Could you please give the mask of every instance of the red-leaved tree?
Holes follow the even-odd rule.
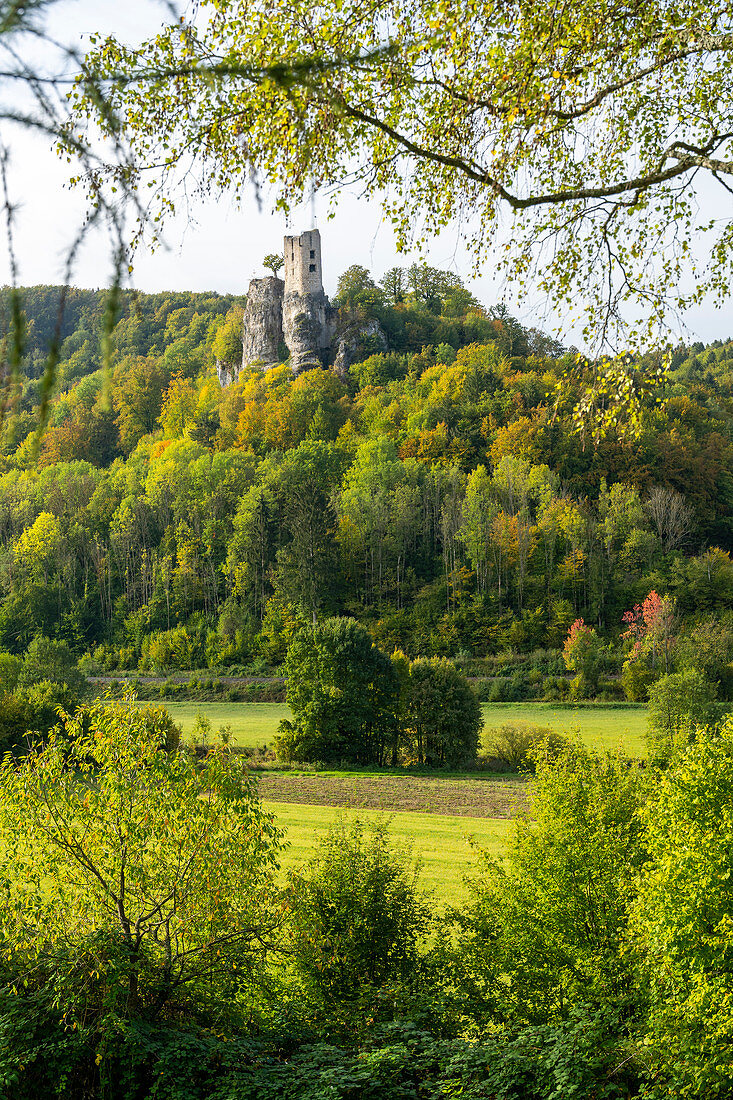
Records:
[[[659,653],[663,655],[666,674],[669,670],[669,657],[675,642],[674,632],[676,619],[674,599],[669,596],[662,597],[653,589],[640,606],[638,603],[632,610],[624,613],[622,620],[627,626],[621,637],[633,641],[632,653],[637,657],[642,653],[650,653],[652,666],[655,669]]]

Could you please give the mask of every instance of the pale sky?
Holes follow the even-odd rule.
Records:
[[[339,274],[354,263],[368,267],[377,278],[396,263],[403,267],[417,257],[397,253],[390,227],[382,218],[379,202],[362,200],[354,193],[342,194],[336,218],[326,221],[327,200],[318,198],[294,214],[289,226],[282,215],[268,212],[266,194],[260,211],[253,194],[245,194],[239,209],[232,194],[195,205],[192,222],[181,216],[167,225],[167,248],[137,256],[132,285],[143,291],[186,290],[244,294],[250,278],[264,273],[261,262],[265,253],[282,250],[282,235],[311,228],[314,213],[322,236],[325,292],[333,294]],[[9,177],[11,201],[18,203],[15,237],[20,282],[25,285],[61,282],[66,247],[84,215],[81,195],[67,187],[68,166],[57,159],[44,140],[4,126],[2,137],[12,150]],[[153,34],[165,17],[163,4],[145,0],[60,0],[51,8],[51,27],[57,38],[80,48],[90,32],[112,32],[130,43]],[[548,311],[539,296],[520,310],[503,284],[494,277],[489,263],[475,278],[456,228],[434,240],[424,258],[434,266],[458,272],[479,300],[488,306],[504,301],[523,323],[554,332],[563,321]],[[85,287],[104,287],[110,278],[109,244],[101,233],[89,238],[78,263],[73,283]],[[705,305],[685,318],[692,339],[710,340],[733,336],[731,309],[717,310]],[[7,253],[0,250],[0,282],[8,279]],[[581,344],[579,334],[566,331],[560,335],[564,342]]]

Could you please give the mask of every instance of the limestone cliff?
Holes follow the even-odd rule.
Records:
[[[284,282],[275,276],[269,276],[264,278],[251,280],[249,287],[243,325],[243,346],[242,367],[256,364],[266,369],[280,362],[278,353],[283,331],[283,306]]]
[[[333,368],[336,374],[343,380],[347,377],[349,368],[356,362],[360,361],[369,355],[388,351],[388,343],[384,331],[377,320],[373,319],[363,322],[358,322],[349,326],[340,336],[337,346],[337,352]]]
[[[290,353],[291,368],[296,375],[307,369],[323,366],[324,354],[330,343],[328,317],[330,310],[325,294],[301,293],[297,291],[286,292],[283,303],[283,336]]]

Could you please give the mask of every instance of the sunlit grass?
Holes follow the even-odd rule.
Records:
[[[584,742],[591,748],[620,748],[634,756],[645,756],[646,709],[633,707],[559,707],[550,703],[483,704],[484,724],[487,729],[511,720],[523,720],[549,726],[561,732],[577,727]],[[166,702],[165,706],[177,722],[181,723],[186,738],[190,737],[198,712],[209,718],[214,732],[222,725],[231,725],[234,745],[252,747],[266,743],[271,744],[280,721],[291,716],[285,703]]]
[[[412,843],[414,854],[420,857],[423,865],[421,881],[424,886],[434,891],[436,901],[447,904],[462,900],[467,895],[462,879],[473,863],[474,853],[468,837],[473,837],[478,844],[497,856],[503,852],[512,822],[504,819],[454,817],[420,813],[399,813],[389,814],[365,809],[351,810],[319,805],[306,805],[267,801],[262,804],[274,814],[278,824],[286,830],[286,838],[290,845],[282,862],[284,868],[298,867],[313,854],[320,835],[341,816],[349,820],[357,816],[364,821],[388,818],[390,822],[390,834],[397,843]]]
[[[631,756],[642,757],[646,755],[646,743],[647,711],[645,707],[625,706],[617,707],[589,706],[573,708],[569,707],[559,707],[551,703],[509,703],[505,704],[483,704],[484,731],[511,720],[522,720],[550,727],[554,730],[567,733],[576,728],[580,731],[581,740],[591,749],[620,749]]]

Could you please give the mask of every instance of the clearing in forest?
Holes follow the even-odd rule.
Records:
[[[508,721],[521,720],[549,726],[560,732],[567,732],[577,727],[584,742],[591,748],[619,748],[633,756],[645,756],[646,708],[637,706],[561,706],[551,703],[501,703],[482,705],[485,731]],[[231,725],[234,744],[243,747],[271,744],[280,721],[291,716],[286,703],[167,702],[165,706],[177,722],[181,723],[186,738],[190,737],[198,713],[208,717],[215,732],[222,725]]]

